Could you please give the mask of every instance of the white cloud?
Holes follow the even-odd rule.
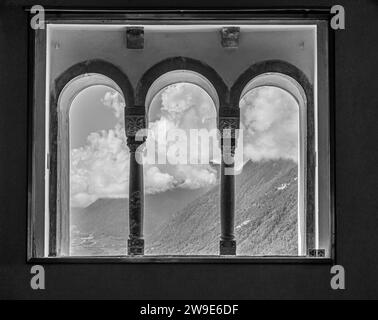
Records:
[[[179,150],[188,150],[189,144],[189,134],[187,134],[188,139],[179,139],[172,141],[167,138],[169,130],[172,133],[176,129],[182,129],[189,132],[189,129],[203,129],[210,130],[216,127],[216,114],[213,102],[204,90],[195,85],[183,83],[168,86],[161,94],[161,104],[153,104],[150,108],[160,108],[160,117],[155,121],[149,123],[149,128],[152,132],[147,143],[147,149],[155,142],[155,154],[148,161],[152,158],[156,160],[166,157],[166,151]],[[169,189],[176,187],[193,189],[215,185],[217,174],[213,168],[209,165],[168,165],[162,167],[165,169],[171,178],[166,180]],[[191,159],[197,158],[200,163],[201,150],[198,148],[195,153],[190,154]],[[148,178],[148,172],[146,176]]]
[[[118,119],[123,119],[124,109],[125,105],[123,97],[116,91],[108,91],[101,100],[101,101],[104,105],[105,106],[110,108]]]
[[[217,179],[217,172],[209,165],[179,165],[175,168],[177,180],[181,182],[178,186],[181,188],[194,189],[211,186],[215,184]]]
[[[103,131],[89,134],[87,146],[71,150],[71,183],[71,206],[85,206],[89,203],[103,197],[117,198],[124,197],[128,194],[128,172],[129,154],[124,136],[124,132],[121,126],[117,125],[114,130]]]
[[[256,161],[274,159],[291,159],[298,162],[298,135],[299,115],[298,104],[291,95],[280,89],[272,87],[262,87],[254,90],[247,94],[241,101],[241,116],[242,122],[241,127],[244,131],[244,157]]]
[[[147,168],[145,175],[145,189],[146,193],[153,194],[166,191],[175,187],[175,178],[169,174],[167,173],[162,173],[159,168],[155,166],[150,166],[152,167]]]
[[[169,86],[162,92],[161,96],[162,102],[162,106],[161,110],[166,112],[172,119],[181,118],[184,112],[193,106],[193,95],[191,91],[189,86],[186,86],[182,84],[174,84]]]
[[[178,83],[168,86],[161,94],[161,105],[156,103],[150,107],[153,108],[161,108],[161,112],[162,118],[166,118],[172,121],[182,129],[202,128],[206,128],[210,129],[216,126],[216,114],[213,102],[208,94],[203,89],[196,85],[187,83]]]

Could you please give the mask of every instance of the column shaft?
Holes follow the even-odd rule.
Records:
[[[128,255],[143,255],[144,253],[143,224],[144,214],[144,197],[143,174],[143,166],[137,162],[137,157],[139,156],[138,151],[134,150],[140,145],[130,145],[130,162],[129,185],[129,231],[130,229],[128,244]]]
[[[236,243],[234,233],[235,198],[235,182],[234,169],[233,146],[225,146],[222,138],[222,153],[221,176],[221,189],[220,200],[221,224],[220,255],[236,255]]]

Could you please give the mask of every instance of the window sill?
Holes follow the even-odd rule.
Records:
[[[296,257],[267,257],[227,256],[133,256],[112,256],[106,257],[102,256],[92,257],[77,256],[73,257],[56,257],[34,258],[28,259],[27,263],[34,264],[107,264],[120,263],[131,264],[135,263],[140,264],[148,263],[167,264],[173,263],[180,264],[261,264],[318,264],[333,265],[334,263],[333,259],[329,258],[318,258]]]

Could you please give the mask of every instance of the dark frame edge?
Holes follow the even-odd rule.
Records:
[[[27,56],[28,54],[27,79],[28,82],[27,87],[27,99],[28,103],[27,114],[28,119],[27,120],[27,197],[28,195],[27,204],[27,250],[26,255],[28,260],[32,259],[35,255],[34,248],[34,223],[33,225],[34,218],[34,214],[32,206],[33,190],[32,182],[33,180],[33,130],[34,118],[33,113],[34,105],[33,98],[34,100],[33,84],[35,60],[35,32],[32,28],[28,28],[27,36],[28,48]]]
[[[161,7],[140,7],[136,6],[118,7],[111,8],[98,6],[84,7],[77,6],[77,7],[69,9],[64,6],[44,6],[46,12],[67,13],[71,12],[82,13],[137,13],[229,13],[230,11],[240,13],[268,13],[273,12],[278,13],[287,12],[296,13],[300,12],[305,13],[329,13],[332,6],[309,6],[282,6],[258,7],[238,7],[226,6],[214,8],[215,7],[186,7],[168,6],[163,8]],[[23,6],[23,10],[27,12],[31,12],[31,10],[34,5]]]
[[[329,118],[330,124],[329,122],[330,131],[329,129],[330,153],[330,202],[331,206],[330,210],[331,226],[331,258],[336,265],[337,263],[337,240],[336,233],[337,227],[336,204],[336,77],[336,59],[335,55],[336,49],[335,32],[332,28],[328,28],[328,40],[329,80]]]
[[[330,258],[282,257],[240,257],[204,256],[152,256],[136,257],[126,256],[100,257],[62,257],[40,258],[33,258],[28,260],[27,263],[32,264],[51,264],[55,265],[64,264],[133,264],[251,264],[280,265],[284,264],[291,265],[303,264],[316,265],[333,265],[334,261]]]

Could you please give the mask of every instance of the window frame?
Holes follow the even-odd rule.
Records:
[[[125,19],[136,22],[141,20],[154,22],[169,19],[174,23],[181,20],[188,20],[222,23],[223,20],[246,20],[273,19],[280,20],[287,17],[289,25],[295,22],[303,24],[310,24],[323,25],[317,32],[317,49],[318,55],[324,54],[322,61],[318,62],[318,71],[325,75],[326,81],[318,81],[317,93],[314,97],[318,104],[326,105],[326,108],[318,109],[318,142],[325,148],[320,155],[318,150],[319,163],[327,163],[327,167],[317,166],[323,184],[327,186],[326,197],[329,197],[326,207],[323,206],[320,211],[329,216],[330,236],[330,256],[322,259],[309,257],[287,257],[197,256],[185,256],[100,257],[52,256],[46,257],[46,230],[51,221],[46,219],[45,194],[36,190],[46,190],[44,176],[40,174],[51,159],[44,160],[46,138],[39,128],[45,128],[46,124],[45,103],[50,98],[50,89],[46,83],[46,29],[31,30],[29,36],[29,82],[30,94],[29,125],[28,206],[28,244],[27,261],[33,263],[37,262],[88,263],[111,263],[115,262],[158,263],[191,263],[195,262],[204,263],[226,263],[231,262],[254,263],[333,263],[335,259],[335,229],[334,196],[334,128],[333,85],[333,61],[332,57],[334,40],[329,28],[323,26],[329,23],[330,15],[329,11],[321,9],[285,10],[227,10],[205,11],[183,10],[158,11],[108,10],[93,11],[87,10],[46,10],[46,23],[94,23],[100,20],[104,23],[122,23]],[[319,95],[319,90],[327,94]]]

